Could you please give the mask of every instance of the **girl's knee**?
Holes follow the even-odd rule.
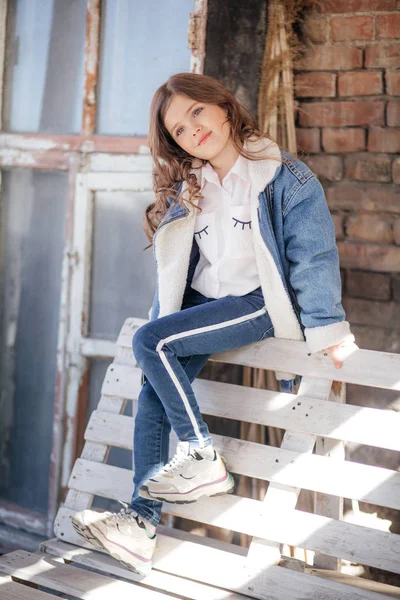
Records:
[[[132,346],[134,355],[138,363],[140,364],[140,360],[143,355],[147,351],[152,349],[157,343],[157,336],[155,335],[154,326],[153,322],[148,322],[140,327],[135,334],[132,341]]]

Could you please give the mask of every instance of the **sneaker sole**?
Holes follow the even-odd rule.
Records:
[[[230,473],[226,482],[224,482],[223,487],[219,484],[216,485],[214,491],[211,487],[206,493],[205,490],[190,495],[190,492],[187,497],[180,495],[166,497],[161,495],[155,495],[150,493],[147,486],[144,485],[139,488],[139,495],[144,498],[151,500],[164,501],[174,504],[188,504],[193,503],[204,497],[215,497],[233,493],[235,489],[235,484],[232,476]]]
[[[108,549],[102,542],[99,538],[94,535],[87,525],[80,523],[72,518],[72,523],[73,527],[77,533],[97,549],[99,550],[103,550],[113,558],[119,562],[127,568],[140,576],[144,576],[148,575],[152,567],[151,563],[149,568],[145,570],[140,570],[133,565],[127,562],[123,559],[115,552]]]

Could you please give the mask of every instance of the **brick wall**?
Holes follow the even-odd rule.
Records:
[[[400,353],[400,63],[400,0],[319,0],[319,7],[307,15],[303,29],[303,38],[308,48],[295,73],[296,99],[298,103],[297,128],[299,148],[307,153],[304,159],[316,173],[324,186],[328,202],[335,224],[342,271],[344,307],[360,348]],[[347,385],[347,403],[400,411],[399,392]],[[398,458],[394,452],[362,445],[347,443],[346,459],[397,470]],[[391,531],[400,531],[399,512],[360,502],[360,510],[377,513],[379,517],[392,520]],[[367,569],[365,576],[396,585],[400,583],[398,575]],[[345,500],[345,508],[350,509],[349,501]]]
[[[303,37],[308,47],[295,72],[296,99],[298,103],[297,128],[299,149],[307,153],[303,158],[316,173],[324,186],[329,206],[334,219],[341,262],[345,309],[358,343],[363,348],[400,353],[400,70],[400,0],[324,0],[319,7],[308,13],[303,26]]]

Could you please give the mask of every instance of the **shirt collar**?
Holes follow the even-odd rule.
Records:
[[[234,164],[224,178],[225,180],[233,175],[237,176],[245,182],[249,180],[247,160],[240,153],[237,159]],[[208,162],[202,167],[201,176],[202,181],[201,188],[205,185],[205,181],[206,181],[220,185],[217,173],[213,168],[209,162]]]

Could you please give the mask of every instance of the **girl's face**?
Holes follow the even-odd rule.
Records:
[[[227,118],[227,112],[217,105],[208,103],[198,102],[184,95],[177,94],[172,97],[171,102],[166,112],[164,122],[168,131],[179,146],[192,156],[206,160],[211,161],[217,157],[233,143],[230,137],[230,124]]]

